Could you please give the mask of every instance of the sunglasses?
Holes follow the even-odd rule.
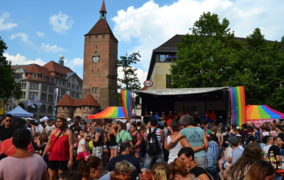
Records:
[[[6,120],[6,122],[11,122],[13,120]]]

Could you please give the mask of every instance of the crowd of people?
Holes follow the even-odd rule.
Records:
[[[283,131],[284,125],[282,121],[278,122],[264,123],[259,130],[254,124],[232,125],[216,124],[216,116],[214,112],[185,114],[182,110],[179,114],[170,112],[166,115],[165,113],[153,115],[145,113],[144,122],[130,120],[123,122],[110,119],[97,119],[88,123],[81,119],[70,119],[58,114],[55,121],[43,120],[37,123],[29,119],[15,118],[7,114],[0,127],[0,180],[15,179],[39,180],[37,179],[86,180],[96,179],[107,180],[147,179],[164,180],[181,180],[185,179],[202,180],[226,179],[231,180],[271,180],[282,177],[276,173],[283,160],[284,148],[283,141],[284,135]]]

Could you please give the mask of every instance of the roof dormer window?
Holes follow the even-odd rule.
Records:
[[[42,77],[43,81],[46,81],[46,78],[43,74]]]
[[[33,79],[37,79],[37,74],[33,74]]]

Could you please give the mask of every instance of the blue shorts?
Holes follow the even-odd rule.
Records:
[[[118,145],[114,145],[116,146],[110,146],[110,149],[114,149],[118,147]]]

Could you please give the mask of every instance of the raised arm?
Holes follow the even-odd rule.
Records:
[[[208,150],[208,140],[206,136],[207,135],[203,135],[203,141],[205,148],[206,153]]]
[[[182,138],[183,138],[183,135],[179,132],[172,140],[167,146],[167,150],[168,150],[177,142]]]
[[[183,147],[191,147],[195,153],[196,152],[197,152],[204,149],[205,148],[204,143],[202,146],[198,147],[192,147],[185,137],[181,139],[180,142]]]

